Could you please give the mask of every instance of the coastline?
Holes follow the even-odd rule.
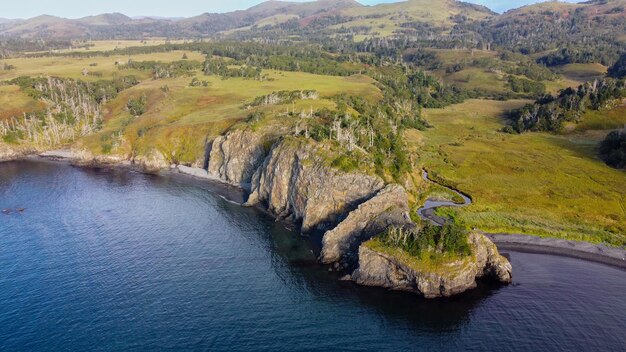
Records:
[[[540,237],[535,235],[519,234],[491,233],[481,232],[497,246],[498,250],[511,250],[530,253],[545,254],[570,257],[604,264],[624,269],[626,269],[626,249],[611,247],[601,244],[555,238]],[[429,221],[436,225],[442,226],[449,220],[436,214],[436,210],[441,207],[463,207],[471,205],[472,201],[470,196],[456,189],[442,184],[430,179],[427,171],[423,170],[422,177],[425,181],[437,184],[461,196],[464,200],[464,204],[459,204],[449,201],[435,201],[428,205],[429,199],[423,208],[418,209],[418,215],[424,220]]]
[[[595,262],[612,266],[626,270],[626,250],[607,246],[603,244],[593,244],[588,242],[576,241],[554,238],[545,238],[536,236],[519,234],[495,234],[483,233],[502,251],[510,250],[531,253],[556,255],[570,257]]]
[[[574,241],[555,238],[544,238],[532,235],[518,234],[500,234],[482,233],[497,246],[498,250],[510,250],[531,253],[564,256],[608,265],[626,270],[626,250],[607,246],[602,244],[594,244],[586,242]],[[244,194],[247,190],[245,185],[235,186],[208,175],[206,170],[179,165],[173,165],[168,169],[163,169],[155,175],[166,177],[172,177],[178,180],[195,183],[199,185],[209,185],[209,191],[213,192],[230,202],[243,206]],[[140,165],[129,161],[105,162],[94,160],[87,161],[71,151],[65,150],[26,154],[0,160],[0,164],[6,162],[24,160],[38,162],[53,162],[67,164],[84,168],[112,168],[147,174],[155,174],[146,170]],[[234,200],[226,195],[232,195],[235,190],[240,193]]]

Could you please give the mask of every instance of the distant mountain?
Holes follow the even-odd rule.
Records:
[[[558,65],[574,61],[579,62],[589,61],[607,64],[616,60],[620,52],[625,50],[626,30],[626,0],[594,0],[580,3],[548,2],[525,6],[518,9],[511,10],[483,24],[482,28],[477,30],[491,42],[498,46],[528,54],[539,53],[545,53],[545,58],[541,60],[548,65]],[[591,53],[588,49],[591,43],[596,48],[604,48]],[[550,52],[558,48],[559,52]],[[600,51],[603,55],[597,56]]]
[[[103,14],[95,16],[90,16],[78,19],[77,22],[87,25],[100,26],[110,26],[126,24],[132,23],[133,19],[129,17],[119,13],[111,13],[109,14]]]
[[[535,55],[547,65],[589,61],[609,64],[616,61],[626,44],[626,0],[593,0],[582,3],[549,2],[521,7],[500,15],[483,6],[452,0],[410,0],[367,7],[354,0],[319,0],[310,2],[268,1],[247,9],[226,13],[205,13],[191,18],[177,19],[145,16],[133,18],[117,13],[105,14],[77,19],[68,19],[45,15],[21,21],[0,20],[0,37],[63,39],[141,39],[147,37],[192,38],[216,36],[245,40],[250,39],[280,40],[286,38],[306,37],[324,41],[328,38],[347,38],[363,44],[365,51],[388,46],[387,40],[439,48],[500,48]]]
[[[353,0],[317,0],[319,1],[303,2],[268,1],[252,7],[246,10],[242,10],[224,14],[210,13],[206,13],[199,16],[185,19],[178,22],[179,26],[188,32],[200,32],[204,34],[209,34],[227,30],[250,26],[264,19],[281,15],[285,15],[300,18],[316,15],[320,15],[329,14],[339,10],[354,8],[360,8],[364,6]]]
[[[32,18],[18,23],[7,20],[1,23],[0,36],[10,36],[28,38],[76,39],[85,37],[98,38],[133,38],[145,36],[207,36],[223,31],[250,26],[267,18],[279,16],[303,18],[315,15],[322,15],[345,9],[363,7],[360,3],[354,0],[320,0],[307,2],[268,1],[248,9],[226,13],[207,13],[191,18],[173,20],[168,18],[154,17],[147,16],[134,19],[119,13],[105,14],[77,19],[69,19],[45,15]]]
[[[19,21],[19,20],[3,18],[0,18],[0,24],[5,24],[12,23],[18,21]]]
[[[13,36],[29,38],[64,38],[83,37],[85,34],[85,28],[76,21],[54,16],[46,15],[42,15],[27,20],[11,23],[2,30],[1,34],[5,36]]]

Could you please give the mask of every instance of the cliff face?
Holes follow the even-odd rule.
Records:
[[[414,269],[392,256],[372,250],[362,243],[391,226],[415,226],[410,219],[407,192],[399,185],[386,185],[382,179],[357,172],[347,173],[329,166],[328,159],[329,151],[322,145],[300,138],[285,138],[275,142],[267,156],[263,144],[263,137],[250,130],[234,130],[212,142],[207,150],[207,174],[201,177],[213,178],[238,186],[250,184],[251,193],[246,205],[261,205],[276,217],[301,222],[302,231],[307,232],[319,229],[329,230],[324,234],[320,261],[327,264],[335,264],[335,268],[352,269],[359,265],[353,274],[353,280],[362,285],[378,286],[419,293],[427,297],[449,296],[475,287],[477,278],[490,275],[505,283],[511,281],[511,267],[507,260],[499,255],[495,246],[482,235],[472,234],[470,239],[474,254],[456,263],[449,263],[443,271]]]
[[[484,236],[476,233],[471,233],[469,239],[473,252],[472,256],[454,263],[450,263],[441,270],[433,270],[414,268],[393,256],[373,250],[366,245],[362,245],[359,249],[359,268],[353,273],[352,278],[358,284],[370,286],[379,286],[394,290],[413,292],[422,295],[427,298],[448,297],[476,287],[476,280],[483,277],[489,277],[504,283],[510,283],[512,279],[512,269],[508,260],[499,254],[495,245]]]
[[[325,229],[337,224],[340,219],[364,201],[368,200],[384,187],[384,183],[380,178],[357,173],[346,173],[327,166],[321,155],[324,154],[320,147],[308,141],[289,138],[275,144],[267,158],[253,176],[252,183],[252,192],[247,204],[252,205],[263,204],[273,214],[279,218],[287,218],[297,222],[302,221],[302,231],[307,232],[317,229]]]
[[[207,151],[208,157],[208,161],[207,170],[209,175],[230,184],[238,186],[245,186],[250,183],[254,173],[261,164],[266,154],[261,136],[248,130],[235,130],[225,135],[217,137],[210,145]]]
[[[344,267],[356,264],[355,254],[357,253],[359,245],[393,225],[400,227],[412,224],[409,215],[408,197],[405,189],[398,185],[393,184],[387,186],[373,197],[360,205],[353,211],[337,226],[324,234],[322,251],[320,257],[321,262],[327,264],[342,262]]]

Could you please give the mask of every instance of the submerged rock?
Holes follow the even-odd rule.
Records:
[[[422,295],[427,298],[448,297],[476,287],[476,280],[484,277],[488,277],[504,283],[510,283],[512,279],[512,268],[508,260],[499,254],[495,245],[482,234],[473,233],[468,236],[472,251],[472,255],[459,261],[449,263],[437,268],[423,268],[415,267],[394,256],[374,250],[364,243],[359,249],[359,267],[352,275],[352,280],[359,284],[369,286],[378,286],[394,290],[413,292]]]

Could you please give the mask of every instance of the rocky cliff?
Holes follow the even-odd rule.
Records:
[[[246,129],[235,130],[223,136],[219,136],[208,146],[207,151],[208,160],[206,165],[209,176],[216,178],[233,185],[246,187],[251,181],[253,174],[261,164],[266,154],[263,142],[262,136]]]
[[[295,222],[301,222],[302,231],[307,232],[318,229],[326,229],[334,227],[343,217],[363,202],[371,198],[386,185],[380,178],[359,173],[346,173],[328,166],[324,156],[327,151],[314,142],[299,138],[286,138],[274,145],[269,154],[252,178],[252,191],[247,205],[264,205],[276,217],[289,219]]]
[[[388,185],[372,198],[362,203],[334,228],[324,234],[322,251],[320,257],[322,263],[329,264],[342,262],[342,267],[349,267],[357,263],[355,255],[358,251],[358,247],[373,236],[382,232],[390,226],[403,227],[412,223],[410,219],[407,193],[404,188],[395,184]]]
[[[421,268],[402,260],[395,256],[372,249],[366,243],[359,248],[359,267],[352,275],[352,279],[357,283],[362,285],[383,287],[393,290],[413,292],[422,295],[427,298],[448,297],[476,287],[476,280],[485,277],[489,277],[504,283],[510,283],[512,279],[512,269],[508,260],[499,254],[495,245],[484,236],[473,232],[469,237],[472,252],[471,256],[456,262],[449,263],[439,268]]]

